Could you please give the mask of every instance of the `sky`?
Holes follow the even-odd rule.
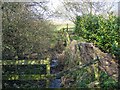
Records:
[[[33,0],[31,1],[51,1],[46,5],[48,5],[50,9],[54,11],[56,9],[59,7],[60,9],[62,6],[62,2],[66,0]],[[63,23],[67,24],[66,23],[72,24],[72,23],[69,19],[56,17],[57,18],[52,18],[48,20],[50,20],[55,21],[53,22],[60,24],[58,23],[62,24],[60,23],[65,24]],[[118,10],[117,2],[120,1],[120,0],[89,0],[87,1],[100,2],[104,2],[102,1],[107,2],[116,2],[114,8],[113,6],[113,10],[117,12]],[[71,1],[75,1],[78,2],[82,0],[67,0],[68,1],[73,2]],[[86,1],[88,0],[84,0]]]
[[[28,2],[33,1],[31,2],[35,1],[34,2],[46,1],[50,1],[49,5],[50,9],[54,10],[54,9],[58,8],[58,6],[62,5],[61,2],[65,0],[4,0],[5,3],[6,2]],[[87,1],[99,2],[97,1],[102,2],[104,1],[108,2],[119,2],[120,0],[89,0]],[[57,19],[54,18],[55,23],[56,22],[60,21],[58,22],[66,23],[72,23],[68,20],[64,20],[64,22],[63,21],[63,20],[59,18]],[[114,10],[118,11],[118,8],[117,3],[116,4],[113,9]],[[81,0],[75,0],[77,2]],[[70,1],[74,1],[72,0],[67,0]],[[84,0],[86,1],[88,0]],[[2,0],[2,1],[3,1],[3,0]]]
[[[61,2],[65,0],[49,0],[51,4],[50,3],[51,7],[50,5],[51,9],[52,7],[57,8],[58,5],[61,5]],[[120,0],[88,0],[93,2],[120,2]],[[117,3],[115,4],[117,5],[113,8],[117,8],[117,6],[118,8]],[[80,0],[75,0],[77,2]],[[71,1],[73,0],[68,0]]]
[[[59,8],[57,7],[63,4],[60,3],[65,0],[50,0],[50,2],[49,7],[54,10],[55,9]],[[120,0],[91,0],[93,2],[104,2],[102,1],[110,3],[108,2],[114,2],[115,6],[114,4],[114,7],[111,9],[117,13],[118,9],[117,1],[118,3]],[[68,20],[62,20],[63,19],[57,18],[59,19],[56,18],[52,19],[56,22],[60,22],[61,23],[62,22],[63,23],[63,21],[65,22],[64,23],[72,23]],[[76,0],[74,1],[79,2],[81,0]],[[70,0],[68,1],[72,1],[74,0]],[[87,1],[88,0],[86,0],[86,1]],[[90,1],[90,0],[89,0],[89,1]]]

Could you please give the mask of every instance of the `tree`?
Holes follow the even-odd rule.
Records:
[[[11,3],[13,2],[6,3],[8,2],[4,3],[2,7],[3,11],[3,18],[2,16],[3,22],[2,21],[3,25],[3,51],[2,49],[3,55],[3,59],[19,59],[23,58],[23,57],[25,53],[29,54],[34,52],[38,53],[46,49],[50,46],[50,41],[52,37],[52,33],[51,30],[53,30],[54,26],[47,20],[41,15],[38,17],[34,11],[33,13],[33,9],[31,5],[32,4],[34,3]],[[43,18],[40,18],[41,17]]]
[[[100,14],[105,15],[109,12],[110,12],[112,8],[114,5],[114,3],[113,2],[109,2],[109,3],[104,1],[98,2],[92,2],[88,0],[74,0],[70,1],[68,0],[64,0],[62,3],[63,5],[59,7],[58,5],[58,7],[56,11],[56,13],[59,14],[57,15],[61,17],[61,16],[65,17],[74,22],[75,22],[76,16],[84,15],[86,14],[90,14],[90,13],[94,15],[96,14]]]

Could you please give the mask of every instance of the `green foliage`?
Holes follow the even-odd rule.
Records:
[[[90,74],[87,70],[87,68],[84,68],[78,71],[77,69],[76,74],[77,74],[76,77],[77,77],[76,80],[76,87],[84,88],[88,88],[88,84],[93,81],[94,81],[95,77],[94,79],[94,75]]]
[[[31,12],[30,9],[29,4],[31,3],[13,3],[11,2],[7,3],[7,2],[2,5],[3,13],[3,15],[2,20],[3,18],[2,24],[3,28],[2,26],[3,38],[2,36],[3,44],[2,52],[3,54],[3,59],[23,59],[24,54],[29,54],[34,52],[36,53],[40,53],[38,52],[43,51],[48,48],[49,48],[51,39],[53,36],[51,31],[53,30],[54,26],[48,21],[44,19],[38,19],[35,14],[36,13]],[[28,8],[27,6],[28,4]]]
[[[87,68],[88,70],[90,67],[86,68],[85,68],[78,70],[76,70],[66,75],[66,76],[70,76],[69,77],[74,79],[74,82],[68,82],[70,83],[68,87],[74,87],[72,86],[79,88],[91,88],[89,87],[94,88],[89,84],[93,83],[93,84],[96,88],[95,83],[96,80],[94,74],[95,73],[91,72],[92,73],[88,72]],[[102,71],[100,71],[99,74],[100,78],[99,76],[99,80],[98,83],[99,81],[98,87],[99,85],[100,89],[108,89],[112,88],[117,89],[118,87],[118,82],[111,78],[109,75]]]
[[[83,38],[77,35],[74,35],[69,37],[73,40],[76,40],[80,42],[85,42],[87,41]]]
[[[116,56],[118,57],[120,53],[120,47],[119,43],[120,41],[119,37],[120,38],[119,36],[120,32],[119,27],[118,23],[119,25],[119,20],[120,18],[115,16],[114,15],[110,13],[108,17],[109,18],[106,18],[100,15],[99,16],[95,15],[90,15],[92,14],[82,16],[78,16],[76,17],[76,21],[75,25],[76,25],[75,29],[75,33],[79,36],[85,38],[83,39],[87,39],[88,42],[92,42],[98,46],[99,48],[105,52],[111,53],[111,54]]]
[[[117,88],[118,86],[117,82],[107,75],[105,72],[101,72],[100,77],[100,87],[105,89],[112,88]]]

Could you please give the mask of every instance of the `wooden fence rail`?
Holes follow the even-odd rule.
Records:
[[[40,64],[45,65],[46,65],[46,73],[48,74],[46,74],[48,78],[48,75],[50,75],[50,61],[48,57],[46,60],[3,60],[2,63],[3,67],[5,65],[42,65]],[[23,74],[23,76],[24,76],[24,75]],[[32,76],[32,75],[31,74],[31,76]],[[42,74],[42,76],[43,76],[43,75]]]
[[[4,60],[2,61],[2,65],[3,67],[7,65],[13,65],[17,66],[26,65],[32,65],[30,66],[35,65],[46,65],[46,74],[19,74],[21,75],[17,74],[6,74],[2,75],[2,79],[5,80],[44,80],[42,79],[46,80],[46,87],[49,87],[49,81],[50,83],[49,79],[52,75],[50,73],[50,61],[48,57],[46,60]]]

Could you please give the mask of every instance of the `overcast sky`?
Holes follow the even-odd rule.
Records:
[[[63,2],[64,0],[49,0],[51,2],[49,4],[50,9],[53,9],[53,10],[58,8],[58,5],[60,7],[61,6],[62,7],[62,3],[61,2]],[[98,2],[99,1],[99,2],[103,2],[104,1],[104,2],[108,2],[109,3],[109,2],[114,2],[114,7],[111,9],[117,13],[118,10],[118,3],[117,2],[120,1],[120,0],[91,0],[91,1],[93,1],[93,2]],[[64,23],[71,23],[69,20],[64,20],[59,18],[53,18],[54,21],[56,21],[56,22],[62,22],[63,23],[63,21],[64,21]],[[79,2],[80,0],[75,0],[76,2]],[[69,1],[73,1],[73,0],[69,0]],[[87,1],[87,0],[86,0]],[[90,0],[89,0],[90,1]]]
[[[57,8],[57,6],[61,5],[61,2],[65,1],[63,0],[49,0],[50,2],[50,7],[52,8],[54,8],[52,7]],[[97,2],[104,2],[102,1],[107,2],[116,2],[116,4],[114,8],[115,8],[119,7],[117,6],[117,2],[119,2],[120,0],[90,0],[88,1]],[[74,1],[79,2],[81,0],[76,0]],[[73,0],[68,0],[71,1]]]
[[[62,7],[62,2],[66,1],[64,0],[43,0],[44,1],[51,1],[48,3],[49,9],[50,9],[54,11],[56,9],[61,7],[62,9],[63,5]],[[112,9],[113,10],[116,12],[117,15],[118,7],[117,2],[120,1],[120,0],[90,0],[88,1],[97,2],[109,2],[107,3],[112,2],[114,2],[115,5],[114,6]],[[51,18],[53,21],[57,23],[57,22],[60,23],[71,23],[71,21],[70,21],[65,18],[61,18],[57,17],[58,18]],[[82,0],[66,0],[71,2],[72,1],[80,2]],[[33,0],[35,1],[37,0]],[[38,0],[40,1],[42,1],[40,0]],[[86,1],[88,0],[84,0]],[[108,5],[109,5],[109,4],[108,3]]]
[[[57,6],[61,7],[59,6],[63,4],[61,2],[65,1],[63,0],[2,0],[5,2],[28,2],[33,1],[31,2],[35,1],[34,2],[46,1],[50,1],[49,5],[47,5],[51,8],[50,9],[54,10],[55,9],[59,7]],[[97,1],[102,2],[104,2],[102,1],[106,2],[119,2],[120,0],[90,0],[88,1],[99,2]],[[118,11],[118,7],[117,3],[116,3],[114,7],[113,6],[113,10],[116,10],[116,13]],[[61,21],[63,24],[63,20],[59,18],[57,19],[54,18],[55,21],[56,19],[56,23],[58,19],[60,23]],[[68,20],[64,20],[65,23],[70,21],[68,21]],[[76,0],[76,2],[82,1],[80,0]],[[74,0],[70,0],[68,1],[72,1]],[[88,0],[84,0],[86,1]]]

